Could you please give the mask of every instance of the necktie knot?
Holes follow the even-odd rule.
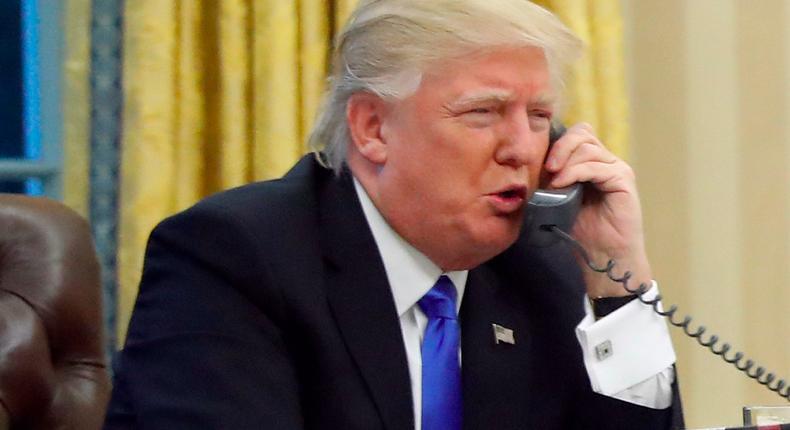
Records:
[[[433,287],[418,301],[418,305],[429,319],[436,318],[457,319],[456,305],[457,293],[455,286],[447,276],[442,275]]]

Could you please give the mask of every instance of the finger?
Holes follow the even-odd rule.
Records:
[[[561,170],[565,165],[573,152],[581,145],[586,144],[590,144],[596,146],[604,147],[598,138],[593,134],[591,126],[585,123],[581,123],[573,126],[558,140],[553,145],[548,155],[545,167],[548,171],[555,172]]]
[[[570,155],[564,166],[565,169],[574,165],[594,161],[611,164],[615,163],[620,160],[605,147],[588,143],[583,143],[577,147]]]
[[[570,166],[559,173],[551,180],[550,187],[559,188],[565,187],[577,182],[587,182],[591,183],[598,189],[604,192],[627,191],[635,189],[635,177],[633,171],[630,166],[621,161],[613,163],[608,163],[596,161],[591,161]]]
[[[593,126],[588,122],[586,122],[582,121],[573,125],[571,128],[577,128],[581,130],[584,130],[592,134],[595,134]]]

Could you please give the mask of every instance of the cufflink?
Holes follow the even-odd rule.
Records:
[[[600,362],[612,356],[613,352],[611,341],[607,340],[595,346],[596,357]]]

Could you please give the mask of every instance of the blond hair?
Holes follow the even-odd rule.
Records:
[[[422,74],[433,63],[496,47],[536,47],[542,49],[546,58],[553,87],[558,92],[562,91],[564,70],[581,54],[582,42],[550,12],[526,0],[362,0],[336,40],[331,73],[322,107],[309,139],[309,145],[316,153],[323,152],[323,162],[339,173],[344,162],[350,138],[346,117],[346,106],[351,95],[358,92],[370,92],[386,100],[402,99],[414,93],[419,86]]]

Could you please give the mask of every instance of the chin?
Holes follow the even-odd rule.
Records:
[[[479,256],[479,264],[490,259],[503,252],[513,244],[518,238],[520,230],[520,225],[509,225],[504,228],[500,225],[498,228],[486,229],[477,232],[469,243],[473,244]]]

